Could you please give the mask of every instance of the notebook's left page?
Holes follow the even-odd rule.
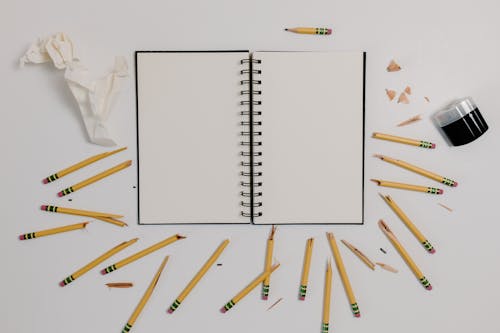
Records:
[[[249,218],[241,216],[240,180],[241,145],[239,136],[241,129],[238,125],[241,120],[240,107],[241,96],[240,73],[242,69],[241,59],[248,58],[248,51],[210,52],[140,52],[136,53],[136,66],[138,149],[138,182],[139,224],[214,223],[249,223]]]

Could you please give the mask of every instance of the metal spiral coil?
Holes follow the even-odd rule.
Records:
[[[243,148],[239,155],[244,158],[239,165],[243,168],[240,174],[243,180],[239,183],[244,189],[240,192],[240,196],[244,199],[239,203],[242,208],[241,215],[250,218],[252,222],[254,218],[262,216],[262,211],[257,211],[258,207],[262,207],[262,202],[256,199],[263,196],[262,191],[257,191],[257,189],[262,187],[262,182],[257,179],[262,176],[262,172],[257,169],[263,165],[260,159],[262,152],[258,150],[262,145],[262,141],[257,140],[262,136],[262,132],[257,129],[263,124],[260,118],[262,112],[254,109],[262,104],[262,100],[256,100],[256,97],[262,95],[262,91],[256,88],[263,83],[258,77],[263,73],[258,66],[262,60],[249,58],[250,59],[242,59],[240,63],[244,68],[240,70],[240,75],[245,76],[240,81],[240,85],[244,86],[240,92],[242,99],[239,104],[243,109],[238,112],[242,118],[240,124],[244,129],[239,133],[244,139],[240,141],[240,146]]]

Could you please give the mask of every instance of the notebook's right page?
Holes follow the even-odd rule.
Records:
[[[257,190],[263,194],[260,198],[262,216],[255,219],[255,224],[363,224],[363,218],[364,72],[365,53],[361,52],[255,52],[252,58],[262,60],[253,67],[262,71],[253,78],[262,82],[253,89],[262,91],[261,95],[254,95],[254,100],[261,100],[261,105],[255,105],[255,111],[261,111],[259,118],[262,122],[260,127],[262,146],[258,147],[262,152],[260,170],[262,174],[259,180],[263,185]]]

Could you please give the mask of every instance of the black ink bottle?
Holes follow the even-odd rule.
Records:
[[[475,103],[470,96],[456,101],[447,108],[438,112],[434,115],[434,119],[437,124],[445,134],[453,146],[460,146],[471,142],[475,140],[488,130],[488,126]]]

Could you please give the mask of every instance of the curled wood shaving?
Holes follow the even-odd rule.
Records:
[[[402,92],[399,97],[397,103],[409,104],[409,100],[405,92]]]
[[[392,101],[396,96],[396,92],[395,90],[385,89],[387,95],[390,101]]]
[[[419,114],[404,121],[396,125],[399,127],[411,124],[422,119],[420,114]]]
[[[394,61],[396,60],[391,60],[391,61],[387,67],[387,71],[390,72],[394,72],[399,71],[401,70],[401,66]]]

